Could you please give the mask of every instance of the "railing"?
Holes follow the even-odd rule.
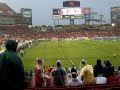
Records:
[[[23,90],[120,90],[120,83],[115,83],[113,84],[100,84],[88,85],[74,86],[69,86],[55,87],[43,87],[29,88]]]

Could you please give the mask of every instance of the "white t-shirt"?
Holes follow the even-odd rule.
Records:
[[[82,82],[76,78],[74,79],[70,79],[67,84],[67,86],[77,86],[82,85]]]
[[[106,84],[107,80],[105,77],[100,76],[99,78],[99,76],[95,78],[95,84]]]

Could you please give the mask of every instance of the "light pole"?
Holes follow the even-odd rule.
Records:
[[[95,15],[99,14],[97,12],[93,12],[93,8],[91,14],[92,20],[92,24],[94,24],[94,15]]]
[[[104,16],[102,13],[98,16],[100,16],[100,21],[101,19],[100,23],[102,24],[102,21]]]

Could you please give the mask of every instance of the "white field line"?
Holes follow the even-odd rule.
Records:
[[[70,57],[68,57],[70,61],[72,64],[73,66],[74,64]]]

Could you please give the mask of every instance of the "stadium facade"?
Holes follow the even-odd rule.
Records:
[[[11,6],[10,8],[7,4],[3,3],[0,3],[0,25],[32,25],[32,9],[26,8],[22,8],[20,9],[20,13],[16,13],[12,8],[11,10]]]
[[[120,6],[116,7],[111,7],[111,23],[113,23],[117,26],[120,27]]]

